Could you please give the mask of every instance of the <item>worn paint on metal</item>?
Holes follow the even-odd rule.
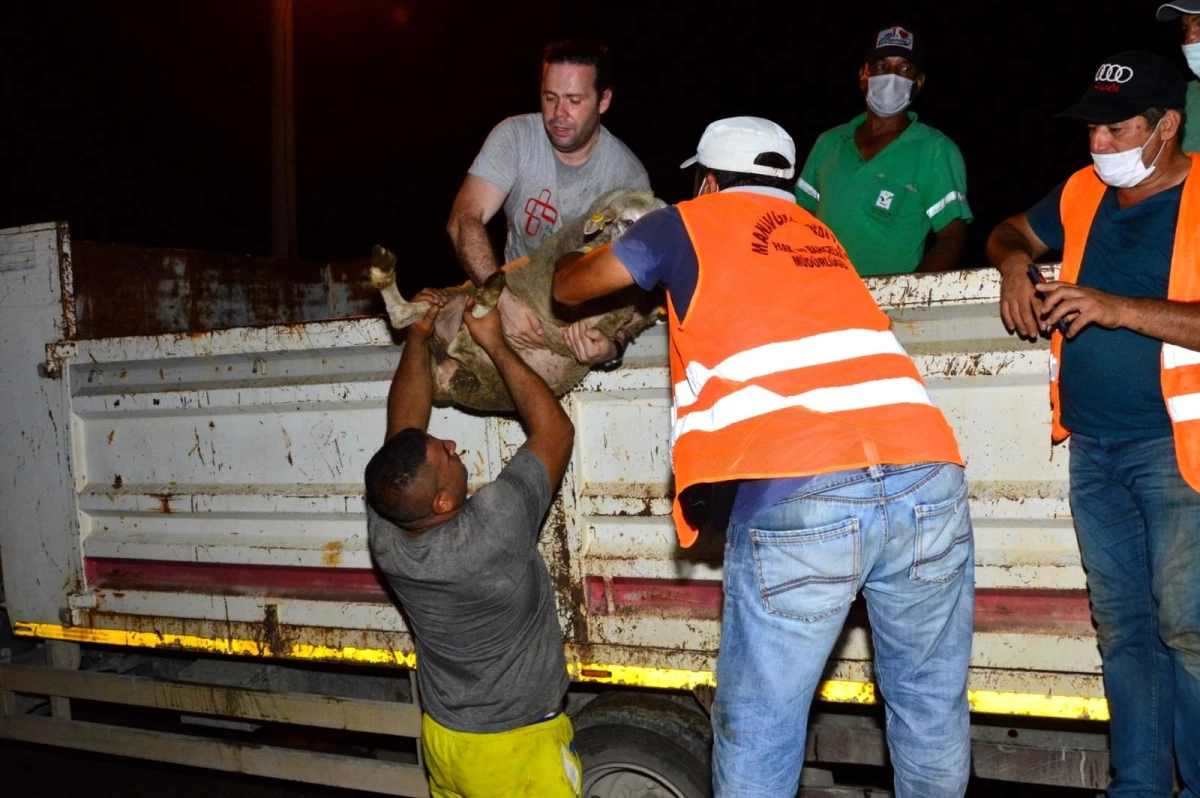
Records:
[[[956,270],[927,275],[909,274],[869,278],[866,282],[876,302],[886,310],[913,307],[930,307],[949,304],[960,305],[994,304],[999,296],[1000,280],[999,272],[993,269]],[[1039,265],[1048,281],[1057,278],[1058,264]]]
[[[47,377],[60,378],[68,363],[75,358],[77,350],[75,343],[68,341],[60,341],[55,343],[48,343],[45,347],[46,356],[43,370]]]
[[[73,247],[68,224],[59,222],[56,226],[57,238],[57,246],[59,258],[58,271],[60,286],[61,312],[60,339],[74,339],[77,335],[76,282],[74,271]]]
[[[73,328],[78,313],[78,337],[105,338],[292,323],[384,313],[382,300],[366,279],[367,259],[333,264],[305,261],[288,261],[232,254],[76,241],[74,251],[75,291],[62,295]],[[66,338],[77,337],[72,328]]]

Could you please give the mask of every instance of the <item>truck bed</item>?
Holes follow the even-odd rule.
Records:
[[[386,393],[401,351],[362,272],[365,263],[279,265],[225,256],[92,244],[72,248],[68,227],[58,223],[0,231],[0,395],[10,413],[0,427],[0,549],[8,607],[17,635],[138,648],[167,648],[246,656],[416,666],[411,637],[369,558],[361,474],[383,437]],[[969,695],[976,712],[1106,720],[1097,651],[1067,499],[1067,450],[1050,444],[1047,343],[1030,344],[1007,334],[998,317],[999,277],[992,269],[866,280],[959,438],[965,456],[976,541],[977,606]],[[669,383],[664,324],[631,342],[620,370],[594,373],[563,399],[578,432],[573,458],[542,533],[541,548],[552,573],[571,677],[578,681],[689,689],[712,683],[720,627],[722,534],[707,534],[689,549],[678,548],[670,516]],[[458,441],[473,489],[493,479],[524,438],[514,418],[435,408],[430,432]],[[820,692],[827,701],[873,702],[866,613],[855,607]]]

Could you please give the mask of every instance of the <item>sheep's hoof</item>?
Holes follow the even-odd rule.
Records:
[[[373,287],[378,290],[382,290],[394,284],[394,270],[384,270],[386,269],[373,265],[368,268],[369,279]]]
[[[378,289],[383,289],[394,282],[396,259],[395,254],[377,244],[372,247],[371,254],[369,258],[369,278],[373,286]]]
[[[486,279],[482,286],[477,289],[474,299],[474,306],[471,312],[474,317],[479,318],[495,307],[506,284],[505,274],[501,271],[496,271]]]

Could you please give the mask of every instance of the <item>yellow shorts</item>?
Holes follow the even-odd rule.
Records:
[[[470,733],[447,729],[425,713],[422,724],[422,745],[433,798],[581,798],[582,782],[582,767],[574,746],[572,723],[564,713],[551,719],[508,731],[495,733]]]

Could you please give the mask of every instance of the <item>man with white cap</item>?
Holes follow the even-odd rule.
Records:
[[[969,720],[966,685],[973,619],[973,540],[962,461],[954,435],[833,232],[794,201],[794,142],[779,125],[758,117],[734,117],[709,124],[688,167],[696,164],[695,198],[646,215],[612,245],[560,259],[552,287],[555,300],[573,306],[636,283],[646,289],[661,283],[667,290],[673,403],[671,442],[676,492],[673,515],[681,547],[691,546],[701,530],[727,529],[723,583],[725,595],[713,717],[713,784],[717,798],[794,795],[802,768],[807,718],[823,669],[859,590],[864,591],[873,629],[877,681],[886,709],[897,796],[963,796],[969,776]]]
[[[1182,50],[1189,67],[1193,74],[1200,77],[1200,0],[1176,0],[1159,6],[1156,16],[1159,21],[1168,22],[1178,20],[1184,35]],[[1200,80],[1191,80],[1187,86],[1185,117],[1192,122],[1185,125],[1182,142],[1183,152],[1200,152]]]

